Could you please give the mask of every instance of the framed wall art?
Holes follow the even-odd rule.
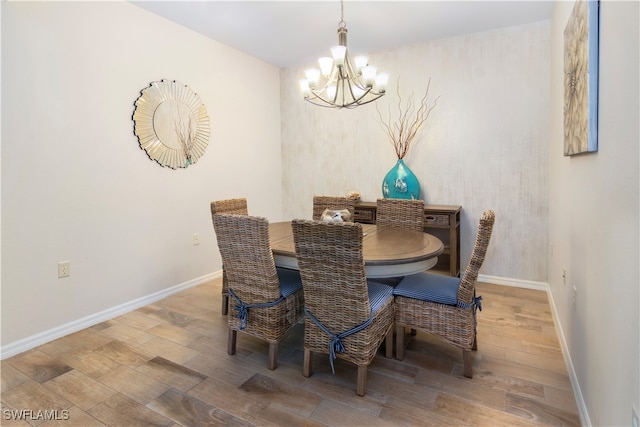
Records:
[[[210,131],[210,121],[205,107],[198,96],[187,86],[176,81],[161,80],[152,83],[146,88],[142,90],[140,96],[135,102],[135,107],[133,115],[134,131],[137,137],[141,148],[145,150],[150,159],[157,161],[161,165],[174,169],[181,168],[186,168],[197,161],[204,153],[209,141]]]
[[[571,14],[564,30],[564,156],[571,156],[584,153],[594,152],[598,151],[598,81],[599,19],[599,0],[576,0]]]

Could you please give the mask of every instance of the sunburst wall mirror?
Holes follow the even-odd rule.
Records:
[[[210,135],[210,121],[207,112],[198,95],[187,86],[176,81],[161,80],[152,83],[140,92],[140,97],[134,102],[135,108],[133,113],[134,129],[141,148],[145,150],[150,159],[154,160],[161,165],[174,169],[185,168],[194,163],[203,155],[208,144]]]

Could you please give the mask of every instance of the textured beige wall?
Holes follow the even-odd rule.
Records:
[[[462,204],[462,262],[465,266],[470,256],[478,220],[484,209],[490,208],[496,210],[497,220],[493,239],[482,273],[506,278],[547,282],[547,194],[549,110],[549,21],[438,40],[370,54],[370,62],[390,74],[390,87],[387,95],[377,102],[383,112],[397,102],[396,85],[399,77],[401,94],[405,100],[412,92],[419,101],[431,76],[431,99],[440,98],[423,132],[405,160],[417,176],[422,186],[422,198],[429,204]],[[395,153],[378,122],[375,104],[371,104],[352,110],[335,110],[318,107],[302,101],[297,83],[305,68],[281,70],[281,97],[284,217],[310,217],[313,194],[344,194],[350,190],[359,190],[363,199],[372,201],[381,196],[381,183],[384,176],[395,163]]]

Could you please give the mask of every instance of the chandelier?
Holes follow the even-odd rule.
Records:
[[[332,57],[323,57],[318,59],[320,69],[309,69],[305,71],[306,78],[300,81],[300,88],[306,101],[319,106],[334,108],[352,108],[372,102],[385,94],[388,79],[388,75],[384,73],[377,74],[377,68],[368,64],[368,58],[364,56],[358,56],[351,60],[347,50],[347,28],[344,20],[343,1],[341,1],[341,19],[338,25],[338,46],[331,48]]]

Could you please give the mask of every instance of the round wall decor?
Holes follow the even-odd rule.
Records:
[[[210,121],[205,107],[198,96],[187,86],[175,81],[160,80],[152,83],[146,88],[141,91],[141,96],[134,102],[135,107],[133,115],[134,127],[134,132],[138,138],[140,146],[152,160],[156,161],[161,165],[174,169],[185,168],[194,163],[203,155],[209,141],[210,131]]]

